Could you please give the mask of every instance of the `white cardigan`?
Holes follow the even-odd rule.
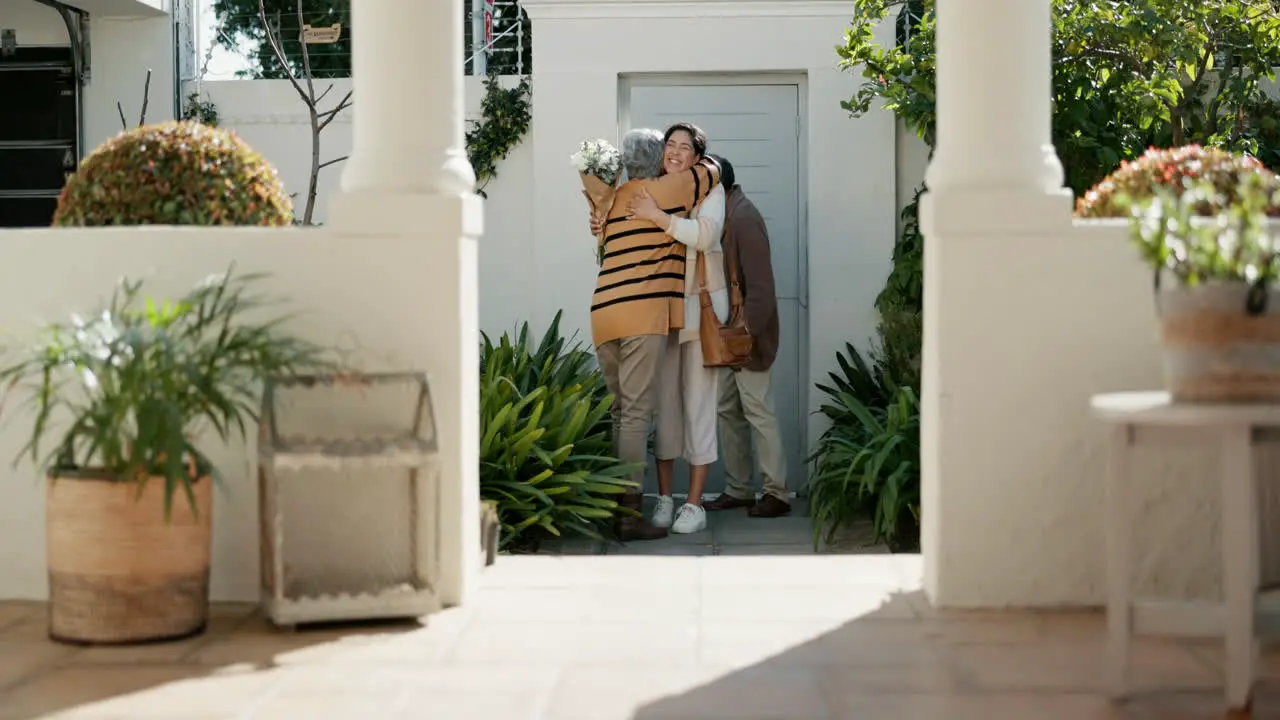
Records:
[[[680,332],[680,343],[699,340],[701,304],[696,260],[699,253],[703,254],[707,269],[707,284],[711,297],[713,310],[722,324],[729,316],[729,295],[724,274],[723,252],[721,243],[726,211],[726,194],[722,185],[717,185],[688,218],[673,217],[666,231],[670,236],[690,249],[686,260],[685,285],[684,327]]]

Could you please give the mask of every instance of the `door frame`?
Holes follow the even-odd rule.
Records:
[[[631,97],[633,88],[648,87],[721,85],[753,86],[758,85],[791,85],[797,88],[797,185],[798,271],[798,301],[802,317],[801,327],[797,329],[800,343],[798,363],[802,375],[799,402],[802,414],[799,427],[801,468],[787,468],[797,479],[792,490],[793,495],[804,496],[808,483],[808,468],[802,462],[809,453],[810,441],[807,417],[810,413],[808,402],[811,379],[809,291],[809,144],[809,86],[807,73],[802,71],[767,71],[735,73],[694,71],[677,73],[663,72],[620,73],[618,77],[617,134],[619,138],[631,128]]]

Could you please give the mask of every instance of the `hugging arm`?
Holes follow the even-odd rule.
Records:
[[[688,171],[664,176],[656,180],[646,182],[645,191],[632,202],[630,210],[633,218],[651,222],[666,232],[669,236],[687,246],[703,252],[718,249],[724,223],[726,194],[720,185],[719,168],[713,161],[705,158]],[[699,217],[695,219],[687,217],[697,207]]]
[[[679,242],[699,252],[714,252],[720,249],[725,213],[725,193],[722,186],[717,185],[702,203],[698,207],[698,218],[690,218],[669,216],[669,224],[665,225],[666,233]],[[665,226],[659,221],[659,227]]]

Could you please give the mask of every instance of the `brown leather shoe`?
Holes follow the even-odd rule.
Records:
[[[789,515],[791,511],[791,507],[789,503],[781,499],[771,495],[765,494],[761,500],[748,510],[748,516],[760,518],[769,518],[780,517]]]
[[[753,507],[756,503],[754,498],[743,499],[734,497],[726,492],[721,494],[712,500],[703,503],[703,508],[707,511],[714,511]]]
[[[619,541],[626,542],[637,540],[653,540],[665,538],[669,535],[666,529],[657,527],[648,522],[642,515],[633,515],[629,513],[617,517],[615,524],[615,533]],[[639,494],[626,494],[619,502],[620,506],[641,513],[643,497]]]

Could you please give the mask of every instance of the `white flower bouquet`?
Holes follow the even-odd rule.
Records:
[[[620,151],[604,139],[583,140],[578,151],[570,157],[571,163],[579,171],[584,193],[593,216],[604,218],[611,207],[616,192],[622,164]],[[597,260],[600,261],[603,239],[603,232],[597,239]]]

